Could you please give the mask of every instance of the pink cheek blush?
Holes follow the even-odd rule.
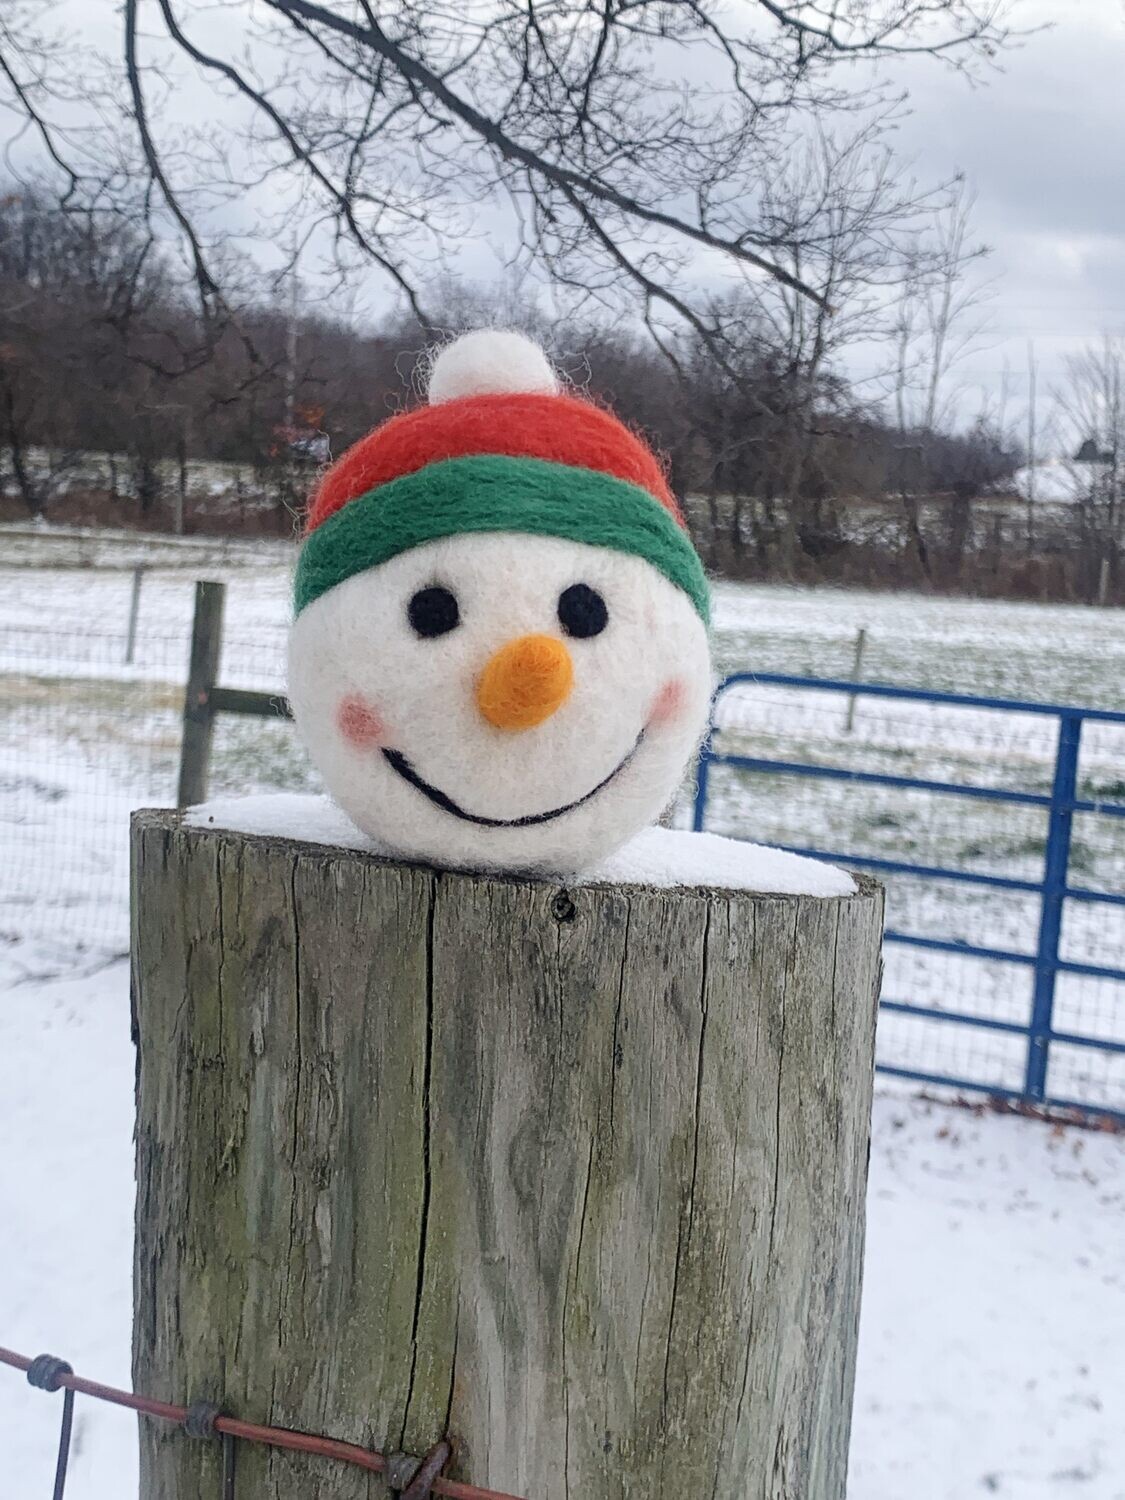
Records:
[[[659,726],[667,724],[679,717],[685,706],[687,694],[685,685],[680,679],[674,678],[667,681],[660,689],[653,703],[649,718],[649,726]]]
[[[336,710],[336,724],[343,738],[356,749],[365,750],[377,747],[385,736],[385,725],[374,707],[358,694],[351,694],[341,700]]]

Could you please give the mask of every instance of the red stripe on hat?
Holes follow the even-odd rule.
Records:
[[[349,501],[393,479],[446,459],[483,455],[529,457],[605,473],[644,488],[683,525],[683,518],[658,460],[648,447],[612,414],[586,400],[572,396],[526,393],[479,395],[417,408],[393,417],[351,447],[324,475],[314,494],[305,528],[310,532]]]

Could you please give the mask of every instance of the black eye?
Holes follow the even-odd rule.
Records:
[[[458,602],[454,594],[442,586],[430,586],[415,593],[409,601],[408,616],[411,626],[419,636],[427,638],[440,636],[456,628],[460,619]]]
[[[558,618],[565,632],[574,638],[586,638],[598,635],[605,629],[608,619],[607,607],[601,595],[586,584],[579,583],[570,586],[561,593],[558,603]]]

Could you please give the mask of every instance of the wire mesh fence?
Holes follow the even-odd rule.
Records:
[[[1034,1009],[1045,853],[1059,726],[1050,716],[769,685],[760,679],[741,682],[718,708],[716,746],[761,766],[714,764],[708,778],[707,827],[734,836],[864,858],[888,884],[888,925],[900,940],[888,944],[878,1060],[886,1067],[1022,1094],[1027,1073],[1027,1025]],[[101,629],[84,629],[54,602],[58,627],[0,627],[0,940],[17,965],[34,972],[126,950],[128,933],[128,814],[136,806],[174,803],[191,624],[190,589],[181,573],[173,584],[146,583],[146,605],[130,663],[127,637],[129,573],[121,569],[99,595],[84,579],[82,609],[94,598]],[[1073,814],[1069,882],[1118,903],[1068,899],[1063,903],[1054,1009],[1047,1094],[1097,1107],[1125,1111],[1125,983],[1106,972],[1125,968],[1125,818],[1104,815],[1104,806],[1125,803],[1125,725],[1096,719],[1083,726],[1077,792],[1087,806]],[[209,770],[213,795],[320,788],[290,723],[223,713],[216,722]],[[225,687],[284,691],[284,580],[243,588],[240,607],[224,636],[220,680]],[[983,794],[956,798],[931,788],[854,776],[974,786]],[[829,776],[796,775],[784,768],[798,764],[829,770]],[[956,678],[955,664],[944,659],[937,674],[944,686]],[[686,790],[677,821],[689,822],[691,793]],[[920,867],[915,873],[883,869],[881,862]],[[726,658],[741,639],[720,639]],[[991,796],[1012,788],[1027,801]]]
[[[0,878],[0,939],[17,967],[40,973],[126,951],[128,941],[128,828],[130,812],[138,806],[174,806],[190,635],[188,616],[161,631],[147,628],[138,634],[131,664],[127,662],[126,620],[122,612],[117,631],[0,628],[0,823],[4,830]],[[223,716],[216,729],[210,780],[215,793],[314,788],[318,783],[289,725]],[[283,692],[284,633],[278,630],[224,639],[223,672],[229,683]]]
[[[43,630],[34,632],[0,631],[0,807],[6,834],[0,878],[0,928],[10,944],[18,940],[58,960],[122,949],[127,940],[128,811],[148,799],[166,803],[178,755],[184,659],[184,641],[152,635],[145,639],[143,661],[129,668],[123,662],[123,636]]]
[[[1125,717],[1095,716],[1082,725],[1072,793],[1059,799],[1060,721],[1053,713],[935,700],[921,692],[886,699],[877,688],[825,689],[795,680],[739,679],[719,699],[712,761],[699,811],[708,828],[816,853],[877,872],[888,888],[888,938],[878,1057],[883,1068],[1005,1092],[1125,1111],[1125,783]],[[1052,820],[1061,813],[1071,824],[1062,873],[1057,954],[1044,954],[1044,878],[1048,874]],[[1047,1071],[1037,1090],[1028,1050],[1047,983],[1054,1012],[1046,1019]]]

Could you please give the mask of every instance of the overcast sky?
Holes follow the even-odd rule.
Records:
[[[940,176],[951,168],[962,168],[977,191],[975,219],[979,237],[994,248],[989,271],[997,283],[990,314],[995,327],[990,346],[965,363],[962,380],[997,393],[1007,358],[1014,406],[1023,406],[1027,388],[1027,340],[1034,339],[1044,396],[1063,376],[1066,354],[1107,332],[1125,332],[1125,3],[1121,0],[1021,0],[1014,17],[1026,23],[1052,22],[1051,30],[1026,40],[1004,59],[1004,70],[976,89],[931,65],[912,67],[909,77],[913,109],[900,134],[901,150],[918,160],[920,177]]]
[[[961,414],[970,417],[986,400],[995,412],[1007,367],[1008,421],[1018,421],[1027,399],[1028,341],[1033,339],[1038,363],[1042,421],[1048,413],[1052,388],[1064,380],[1066,356],[1105,333],[1125,330],[1125,0],[1014,0],[1013,20],[1028,27],[1050,22],[1050,29],[1028,38],[1004,56],[1002,71],[989,72],[977,86],[929,59],[895,66],[893,77],[911,89],[911,112],[898,129],[898,151],[916,164],[919,182],[941,181],[962,170],[976,192],[975,237],[993,247],[988,272],[995,284],[989,338],[959,369]],[[68,17],[106,52],[120,51],[120,17],[116,0],[67,0]],[[469,274],[483,278],[501,263],[484,238],[465,249],[461,262]],[[197,86],[185,77],[177,104],[190,113]],[[217,6],[204,14],[211,29],[231,22]],[[377,309],[386,298],[381,285],[366,301]]]

